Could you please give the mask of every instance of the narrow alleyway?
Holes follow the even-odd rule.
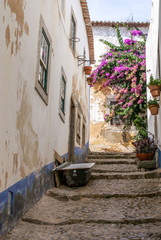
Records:
[[[161,240],[161,181],[159,177],[160,173],[158,170],[149,171],[137,171],[136,160],[134,155],[124,154],[90,153],[87,161],[96,163],[93,169],[91,180],[86,186],[78,188],[69,188],[62,185],[58,188],[50,189],[32,209],[30,209],[19,223],[4,239],[9,239],[16,240],[20,239],[27,240],[41,239],[46,240],[62,240],[60,239],[69,240],[90,240],[88,239],[96,240],[107,239],[112,240],[117,239],[124,240],[128,239],[143,240],[153,239],[156,240]]]

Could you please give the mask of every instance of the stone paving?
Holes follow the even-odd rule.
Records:
[[[111,240],[126,240],[130,239],[139,240],[161,240],[161,179],[159,178],[160,170],[150,171],[153,177],[139,178],[140,173],[134,164],[116,164],[117,159],[115,163],[107,164],[98,164],[94,167],[92,175],[95,174],[95,170],[97,169],[97,173],[101,170],[103,174],[107,174],[113,170],[113,174],[125,172],[123,166],[124,166],[127,173],[130,172],[135,172],[139,177],[135,179],[121,179],[118,174],[118,179],[91,179],[86,186],[78,188],[72,188],[62,185],[58,188],[51,189],[24,215],[22,219],[13,230],[2,239],[11,240],[16,240],[20,239],[27,240],[41,239],[46,240]],[[141,172],[142,175],[146,175],[147,172]],[[92,161],[91,157],[88,161]]]
[[[128,172],[126,173],[133,172],[137,171],[137,167],[134,163],[133,165],[127,164],[108,164],[104,165],[102,164],[100,165],[96,164],[93,168],[93,172],[98,172],[100,173],[105,172],[109,173],[107,172],[113,172],[117,173],[118,172],[120,173],[123,172],[121,173]]]

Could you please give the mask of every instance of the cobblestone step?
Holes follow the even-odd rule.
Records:
[[[159,178],[161,175],[157,170],[153,170],[153,171],[142,172],[136,171],[138,172],[126,173],[119,173],[109,172],[111,173],[103,172],[105,173],[99,172],[92,172],[91,179],[109,179],[107,180],[116,179],[137,179],[154,178]]]
[[[27,240],[40,239],[44,240],[48,239],[63,240],[74,240],[78,239],[85,240],[112,240],[116,239],[125,240],[129,239],[140,240],[161,240],[161,234],[161,169],[145,172],[141,172],[137,171],[136,158],[125,154],[114,154],[90,153],[90,158],[86,161],[96,163],[92,170],[92,175],[91,179],[86,186],[71,188],[64,185],[48,190],[44,196],[23,216],[23,221],[20,221],[16,227],[8,234],[2,240],[16,240],[20,239]]]
[[[39,202],[35,205],[34,209],[28,211],[23,218],[23,221],[25,221],[37,224],[42,224],[49,225],[53,224],[58,225],[62,225],[78,223],[87,222],[85,223],[110,224],[126,224],[133,223],[131,224],[150,223],[161,222],[161,210],[160,206],[161,202],[161,196],[153,198],[153,201],[146,197],[131,199],[126,198],[120,199],[115,198],[111,199],[94,199],[82,198],[78,201],[69,200],[67,201],[61,201],[51,197],[47,196],[43,196]],[[97,209],[97,211],[94,210]]]
[[[29,222],[20,221],[18,225],[12,230],[12,234],[8,234],[3,240],[32,240],[36,239],[43,240],[51,239],[56,240],[74,240],[78,239],[85,240],[113,240],[117,239],[126,240],[130,239],[139,240],[161,240],[161,232],[160,223],[153,223],[131,224],[110,224],[83,223],[78,223],[67,225],[51,225],[51,226],[40,224],[42,225],[27,223]]]
[[[129,156],[136,156],[136,153],[133,152],[129,153],[121,153],[123,152],[118,153],[114,152],[96,152],[93,151],[88,153],[90,155],[102,155],[115,156],[119,155],[120,156],[126,156],[124,157]]]
[[[98,158],[105,159],[109,159],[107,158],[114,159],[123,159],[121,158],[126,159],[136,159],[136,155],[132,155],[128,154],[130,155],[126,155],[118,154],[120,155],[108,154],[88,154],[88,159],[92,158],[93,159],[100,159]]]
[[[128,172],[135,172],[139,169],[138,168],[136,165],[132,164],[101,164],[103,165],[99,164],[95,164],[93,168],[92,167],[92,172],[104,173],[107,172],[105,173],[112,172],[120,172],[118,173],[122,172],[122,173],[126,172],[130,173]]]
[[[54,188],[50,190],[48,190],[46,194],[53,197],[63,201],[69,200],[67,199],[78,200],[82,198],[82,197],[91,198],[113,198],[111,197],[127,198],[144,197],[142,196],[151,197],[161,195],[161,179],[159,178],[152,178],[150,179],[129,179],[128,181],[125,179],[114,179],[109,181],[106,179],[99,179],[91,180],[86,186],[78,188],[70,188],[64,185],[62,185],[58,188]]]
[[[90,158],[92,159],[87,159],[86,162],[89,163],[93,163],[91,162],[98,164],[135,164],[136,166],[136,159],[96,159]]]

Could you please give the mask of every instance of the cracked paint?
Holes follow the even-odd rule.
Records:
[[[23,93],[20,110],[18,113],[17,118],[17,128],[19,132],[20,142],[23,155],[23,160],[24,164],[23,166],[21,162],[20,170],[23,177],[25,174],[25,165],[30,169],[38,168],[41,161],[39,153],[39,147],[38,136],[35,132],[32,127],[31,121],[32,113],[31,106],[27,98],[26,87],[26,82],[23,89]]]
[[[7,49],[9,47],[10,41],[10,31],[9,24],[6,29],[5,38]]]
[[[16,21],[15,28],[10,28],[10,26],[9,25],[7,26],[6,31],[5,37],[7,49],[10,45],[11,49],[11,55],[15,53],[16,55],[19,49],[20,51],[21,45],[21,40],[20,40],[23,35],[24,31],[26,35],[29,35],[29,27],[27,23],[28,22],[25,22],[24,10],[26,5],[24,4],[26,4],[24,0],[4,0],[4,9],[8,8],[7,7],[7,5],[10,9],[12,15],[15,15],[15,23]],[[3,23],[5,19],[5,16],[3,16]],[[14,37],[10,38],[14,35]],[[11,29],[11,31],[10,33],[10,29]]]
[[[17,173],[18,163],[18,154],[13,154],[13,168],[12,172],[16,174]]]
[[[5,172],[5,189],[7,187],[8,177],[8,172]]]

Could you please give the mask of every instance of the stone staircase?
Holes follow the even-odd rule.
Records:
[[[87,162],[89,163],[94,162],[95,166],[93,167],[92,172],[91,179],[133,179],[152,178],[156,178],[160,176],[160,174],[157,170],[149,171],[139,171],[137,165],[137,159],[135,154],[133,153],[119,153],[121,154],[114,153],[94,152],[90,152],[86,161]]]
[[[161,234],[161,172],[159,169],[151,171],[138,171],[136,163],[136,159],[134,154],[114,154],[89,152],[87,162],[94,162],[96,163],[92,170],[92,175],[90,180],[86,186],[70,188],[64,185],[48,190],[44,196],[24,215],[22,220],[5,238],[5,240],[28,239],[40,239],[44,240],[48,239],[71,240],[79,239],[84,240],[106,240],[119,239],[156,240],[161,240]]]

